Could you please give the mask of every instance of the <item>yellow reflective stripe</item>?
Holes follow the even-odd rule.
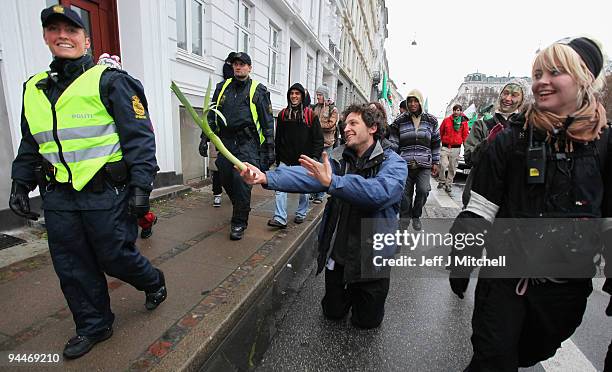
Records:
[[[58,137],[60,141],[78,139],[85,139],[93,137],[98,137],[107,135],[117,133],[115,124],[114,122],[107,125],[103,125],[79,127],[60,129],[57,130]],[[40,132],[32,135],[39,145],[48,142],[54,142],[53,131],[49,130],[50,131]]]
[[[233,79],[231,78],[227,79],[226,79],[217,98],[217,100],[216,104],[218,105],[221,100],[226,89]],[[227,125],[222,119],[221,121],[222,123],[227,126]]]
[[[105,157],[115,154],[121,150],[120,143],[114,143],[108,145],[97,147],[73,151],[63,151],[62,153],[66,162],[69,163],[75,163],[87,160]],[[52,152],[50,153],[45,153],[41,154],[46,160],[55,165],[61,162],[59,152]]]
[[[259,135],[260,144],[264,144],[265,138],[263,135],[261,127],[258,118],[257,108],[253,101],[254,96],[256,89],[259,84],[259,82],[255,80],[252,80],[252,84],[251,85],[249,94],[250,100],[250,108],[252,115],[254,123],[255,123],[256,129]]]
[[[96,137],[95,138],[79,139],[62,141],[61,143],[63,152],[70,151],[75,151],[88,148],[92,148],[101,146],[108,145],[115,143],[119,143],[119,138],[118,134],[114,133],[106,136]],[[87,146],[83,146],[84,143]]]
[[[112,133],[105,136],[81,139],[82,138],[61,141],[61,147],[63,152],[70,151],[75,151],[88,148],[98,147],[115,143],[119,143],[119,137],[117,133]],[[47,142],[39,146],[39,152],[41,153],[59,152],[59,147],[56,142]]]

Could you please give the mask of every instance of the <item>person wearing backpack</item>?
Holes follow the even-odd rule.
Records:
[[[592,278],[597,269],[597,259],[602,253],[606,262],[604,273],[607,278],[603,290],[612,295],[612,225],[609,221],[612,216],[612,160],[610,156],[610,129],[599,95],[603,87],[603,54],[598,44],[591,39],[581,37],[557,42],[544,49],[536,56],[532,69],[534,104],[528,106],[511,122],[509,128],[497,134],[481,157],[468,205],[456,218],[450,230],[452,234],[485,234],[486,257],[506,256],[505,268],[481,267],[476,288],[472,327],[473,357],[465,371],[516,371],[552,357],[563,341],[567,340],[581,323],[592,288]],[[459,264],[459,259],[481,258],[483,245],[451,249],[450,288],[459,298],[463,298],[473,266]],[[587,235],[576,228],[590,228]],[[611,304],[605,313],[612,317]]]
[[[277,117],[275,138],[276,160],[276,165],[280,167],[299,165],[300,154],[313,158],[320,158],[323,148],[323,136],[318,117],[314,116],[311,108],[304,104],[306,93],[304,87],[299,83],[294,83],[287,92],[288,106],[280,111]],[[276,191],[275,208],[274,216],[267,223],[270,227],[287,228],[287,192]],[[307,194],[300,194],[299,203],[294,220],[297,225],[303,223],[308,211],[309,202]]]

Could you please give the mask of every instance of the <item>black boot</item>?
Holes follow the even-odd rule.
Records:
[[[240,240],[243,238],[246,227],[242,226],[231,226],[230,233],[230,240]]]
[[[63,353],[64,357],[68,359],[75,359],[80,357],[88,353],[96,344],[105,340],[111,337],[113,333],[112,327],[110,327],[95,335],[91,336],[82,336],[78,335],[73,337],[69,340],[65,346]]]
[[[158,269],[155,269],[159,272],[160,285],[157,289],[150,291],[145,290],[146,298],[145,306],[147,310],[153,310],[157,308],[167,297],[167,290],[165,284],[165,279],[164,275],[162,271]]]

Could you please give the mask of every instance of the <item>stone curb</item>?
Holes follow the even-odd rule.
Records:
[[[147,370],[160,371],[198,371],[205,362],[218,348],[247,311],[272,282],[277,274],[282,270],[293,255],[300,247],[302,242],[318,227],[323,211],[323,206],[312,208],[310,218],[305,223],[305,228],[285,230],[281,230],[269,241],[265,243],[242,265],[172,327],[158,340],[152,344],[139,360],[134,361],[128,370],[137,371]],[[186,328],[192,328],[185,332],[175,345],[171,343],[173,328],[179,332]],[[213,298],[219,294],[223,299],[215,305]],[[194,320],[192,325],[186,324],[190,318]]]

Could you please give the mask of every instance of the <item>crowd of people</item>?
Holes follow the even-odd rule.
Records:
[[[382,103],[351,104],[340,114],[326,85],[317,87],[313,106],[309,92],[297,81],[287,90],[287,105],[274,118],[269,92],[263,84],[251,78],[252,60],[246,52],[230,52],[223,69],[224,79],[217,84],[212,99],[222,116],[210,111],[207,121],[228,150],[247,166],[240,172],[220,153],[213,169],[213,207],[220,207],[222,189],[233,203],[229,239],[242,240],[248,225],[253,184],[275,191],[276,208],[267,225],[282,229],[288,227],[287,192],[300,194],[293,223],[304,223],[310,204],[326,203],[318,239],[318,273],[325,271],[325,291],[321,303],[323,314],[329,319],[344,319],[350,311],[351,324],[360,328],[377,328],[383,321],[391,271],[373,266],[373,256],[393,257],[398,249],[393,242],[376,251],[361,238],[370,233],[391,233],[401,228],[422,229],[421,216],[429,194],[431,177],[437,178],[439,188],[451,193],[460,147],[465,146],[465,158],[473,167],[464,190],[463,209],[452,225],[451,233],[476,233],[497,228],[497,219],[559,217],[585,219],[612,218],[612,161],[609,157],[610,127],[599,98],[603,87],[603,54],[598,42],[583,37],[556,42],[539,52],[533,64],[531,93],[521,82],[510,82],[500,92],[493,117],[476,121],[471,130],[459,104],[441,124],[423,108],[423,94],[414,88],[399,105],[401,113],[389,123]],[[112,336],[114,316],[111,310],[105,274],[121,279],[145,293],[145,308],[154,310],[167,298],[164,274],[136,249],[137,225],[143,227],[142,238],[150,237],[156,218],[150,211],[149,198],[157,168],[154,136],[142,85],[119,67],[118,60],[106,57],[97,66],[86,52],[91,43],[79,14],[58,4],[42,11],[43,38],[54,57],[49,70],[36,74],[23,85],[22,139],[13,165],[10,207],[18,215],[32,220],[39,217],[29,207],[29,191],[40,187],[52,261],[76,326],[76,335],[67,342],[63,353],[66,358],[80,358],[96,344]],[[473,357],[466,371],[515,371],[551,357],[581,323],[599,253],[612,263],[612,225],[605,219],[600,229],[602,247],[576,250],[584,241],[567,244],[564,249],[582,254],[579,261],[591,275],[579,278],[480,278],[477,283],[472,328]],[[463,299],[472,269],[451,264],[449,281],[452,292]],[[488,253],[518,247],[514,239],[499,239],[487,248]],[[483,251],[452,248],[451,256],[481,257]],[[612,294],[612,265],[605,265],[605,291]],[[202,135],[198,153],[208,157],[208,137]],[[612,369],[611,350],[605,363]],[[612,299],[605,312],[612,317]],[[529,248],[518,245],[522,249],[529,258]]]

